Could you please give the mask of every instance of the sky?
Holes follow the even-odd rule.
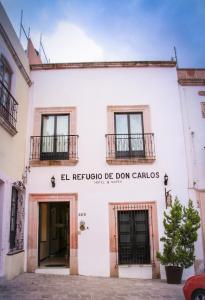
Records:
[[[30,26],[30,35],[37,50],[39,50],[40,35],[42,34],[42,41],[47,56],[52,63],[59,62],[113,61],[171,60],[174,56],[174,45],[176,48],[178,63],[179,67],[194,68],[205,68],[205,0],[1,0],[1,1],[18,35],[20,30],[20,20],[21,10],[23,10],[23,25],[27,32]],[[41,50],[42,57],[44,61],[43,54]],[[21,42],[24,43],[23,37]]]

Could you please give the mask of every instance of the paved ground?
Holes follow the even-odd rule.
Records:
[[[65,300],[63,299],[72,300],[140,300],[154,299],[159,300],[164,299],[183,300],[182,287],[184,285],[171,285],[159,280],[138,280],[134,279],[102,278],[79,276],[46,275],[38,274],[27,274],[25,273],[10,281],[6,281],[5,279],[0,279],[0,299],[25,300],[33,300],[48,299]]]

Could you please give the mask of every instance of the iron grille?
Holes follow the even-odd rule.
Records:
[[[18,104],[17,102],[6,87],[3,83],[4,82],[0,81],[0,114],[3,118],[9,125],[15,129],[16,129],[17,115],[17,108]]]
[[[78,145],[77,143],[78,139],[78,135],[58,135],[54,136],[32,136],[30,142],[30,159],[33,160],[37,159],[38,160],[60,160],[77,159],[78,157]]]
[[[23,250],[23,246],[24,224],[24,196],[23,192],[18,190],[14,187],[12,187],[11,209],[10,224],[10,249],[9,253],[11,253],[14,251],[18,251]]]
[[[134,158],[153,159],[155,158],[154,137],[154,133],[146,133],[144,134],[107,134],[106,137],[106,142],[107,154],[106,152],[107,159],[115,158],[119,159],[126,158]]]
[[[122,211],[118,211],[118,236],[119,258],[119,264],[150,264],[150,250],[149,227],[149,217],[148,210],[127,210]]]

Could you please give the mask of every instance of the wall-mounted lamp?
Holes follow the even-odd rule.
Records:
[[[164,185],[167,186],[168,184],[168,176],[165,172],[164,179]]]
[[[53,175],[51,178],[51,184],[54,189],[55,186],[55,177]]]
[[[167,192],[166,187],[168,184],[168,176],[165,172],[164,178],[165,192],[165,199],[166,209],[172,205],[172,195],[170,194],[171,190],[168,190]]]

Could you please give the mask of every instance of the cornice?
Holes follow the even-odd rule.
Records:
[[[200,79],[191,78],[187,79],[179,79],[178,82],[180,85],[185,86],[205,86],[205,79]]]
[[[39,64],[31,65],[30,67],[32,71],[41,70],[47,70],[66,69],[79,69],[100,68],[128,68],[155,67],[160,67],[164,68],[171,67],[176,67],[176,62],[170,61],[115,61],[113,62],[91,62],[71,63],[59,63]]]

